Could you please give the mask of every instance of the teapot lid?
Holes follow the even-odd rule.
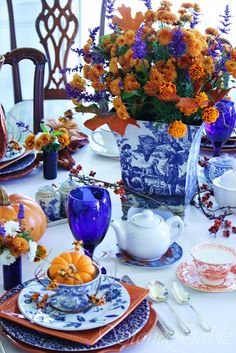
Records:
[[[162,222],[162,218],[159,216],[155,214],[150,210],[147,209],[140,213],[138,213],[134,215],[130,218],[130,222],[138,226],[146,228],[153,228],[157,226]]]
[[[219,176],[219,184],[228,188],[235,189],[236,189],[236,162],[234,162],[233,165],[233,170],[226,171],[220,178]]]

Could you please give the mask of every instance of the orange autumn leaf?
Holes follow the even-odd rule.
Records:
[[[197,103],[195,102],[193,98],[180,98],[179,102],[176,105],[176,107],[180,108],[183,107],[181,108],[194,109],[198,109],[199,107]]]
[[[213,100],[212,106],[213,104],[223,99],[229,92],[232,88],[235,88],[235,87],[231,87],[231,88],[225,89],[215,89],[215,90],[211,92],[211,96]]]
[[[134,19],[133,17],[132,19],[131,13],[131,9],[130,7],[126,7],[123,3],[122,6],[118,8],[118,10],[121,16],[121,18],[117,16],[114,16],[112,20],[113,24],[115,24],[121,29],[125,31],[132,30],[136,31],[137,30],[140,28],[141,23],[142,23],[144,18],[142,12],[137,12]]]
[[[121,135],[125,134],[126,127],[130,124],[139,127],[135,119],[131,118],[129,118],[125,120],[119,119],[116,114],[116,113],[111,114],[113,115],[109,115],[106,117],[97,115],[92,118],[88,120],[84,123],[85,127],[93,131],[97,129],[99,127],[105,124],[109,126],[111,130],[116,132]]]

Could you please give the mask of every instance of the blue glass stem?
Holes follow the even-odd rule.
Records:
[[[17,257],[15,262],[10,265],[3,265],[3,285],[5,290],[7,291],[22,283],[22,264],[21,257]]]

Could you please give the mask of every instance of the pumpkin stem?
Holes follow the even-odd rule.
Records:
[[[0,206],[7,206],[11,204],[7,194],[3,186],[0,186]]]
[[[70,264],[69,267],[72,271],[72,273],[76,273],[78,271],[75,265],[74,264]]]

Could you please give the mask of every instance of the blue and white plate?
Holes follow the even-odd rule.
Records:
[[[5,175],[11,173],[17,172],[26,168],[30,165],[32,164],[36,157],[36,153],[34,152],[31,153],[24,157],[14,163],[14,161],[9,165],[6,167],[1,169],[0,171],[0,175]]]
[[[75,331],[92,329],[104,326],[114,321],[124,314],[129,307],[130,303],[130,297],[128,291],[119,283],[113,279],[109,278],[106,276],[101,276],[101,282],[97,296],[99,298],[104,296],[106,300],[106,304],[99,306],[95,306],[85,312],[77,313],[70,313],[59,311],[48,305],[43,309],[38,309],[35,302],[31,300],[31,295],[36,292],[40,293],[39,301],[46,293],[52,296],[55,292],[46,290],[44,286],[36,281],[33,282],[26,286],[21,292],[18,298],[18,305],[19,309],[24,316],[32,322],[44,327],[51,329],[66,331]]]
[[[5,156],[0,160],[0,164],[1,163],[5,162],[10,161],[20,156],[25,152],[25,149],[22,145],[21,148],[22,149],[18,150],[12,149],[11,145],[9,142],[8,146]]]
[[[27,344],[44,349],[47,349],[64,352],[80,352],[105,348],[123,342],[137,334],[144,326],[149,318],[150,308],[148,301],[146,299],[120,323],[93,346],[86,345],[55,337],[28,328],[5,319],[1,319],[0,322],[3,327],[10,335]],[[0,303],[4,302],[26,285],[23,284],[12,290],[2,297]]]
[[[169,266],[173,264],[181,258],[183,253],[182,247],[178,244],[174,242],[169,248],[166,253],[159,258],[159,259],[151,261],[145,261],[137,260],[133,258],[123,250],[119,250],[119,252],[115,254],[117,258],[127,265],[144,268],[153,269],[164,268]]]

